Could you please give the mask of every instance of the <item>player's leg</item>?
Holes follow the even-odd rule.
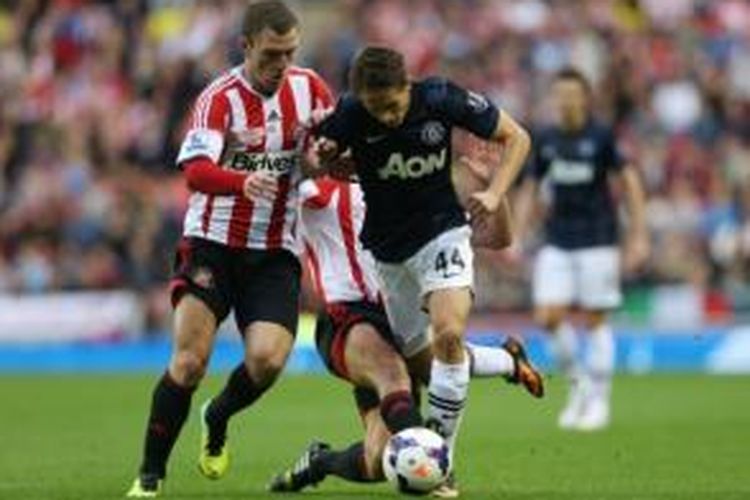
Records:
[[[269,492],[282,493],[297,492],[309,486],[314,486],[329,476],[335,476],[350,482],[363,483],[379,482],[384,479],[382,468],[382,454],[390,434],[381,416],[375,396],[375,404],[367,410],[360,409],[362,420],[365,427],[365,440],[357,442],[342,450],[333,450],[328,444],[316,441],[311,443],[297,460],[294,465],[282,473],[273,477],[268,487]]]
[[[231,373],[224,387],[220,393],[205,404],[202,413],[202,418],[205,431],[199,462],[200,471],[209,479],[220,479],[226,472],[229,465],[229,452],[226,444],[228,423],[231,417],[254,404],[271,386],[281,372],[293,345],[294,336],[287,328],[277,324],[266,322],[254,322],[245,329],[245,349],[244,360]]]
[[[455,438],[466,401],[470,371],[469,357],[466,353],[463,340],[472,302],[471,291],[467,288],[452,288],[432,291],[428,298],[431,324],[433,329],[433,357],[428,388],[429,418],[439,424],[438,428],[446,438],[450,448],[454,450]]]
[[[206,405],[202,421],[206,431],[206,438],[202,445],[199,461],[199,468],[205,476],[212,479],[221,478],[228,468],[228,450],[226,443],[228,422],[232,416],[254,404],[273,384],[282,370],[291,351],[297,327],[300,267],[296,257],[285,251],[255,258],[251,253],[245,257],[247,261],[235,275],[235,313],[238,327],[243,334],[244,344],[244,359],[231,373],[223,390]]]
[[[523,386],[529,394],[540,399],[544,394],[544,383],[542,375],[530,362],[523,343],[515,337],[509,337],[500,347],[490,346],[485,346],[467,342],[466,347],[470,360],[470,372],[471,378],[501,377],[509,383]]]
[[[138,477],[127,496],[141,497],[156,496],[160,481],[165,477],[168,458],[188,415],[193,392],[204,375],[211,353],[217,327],[228,313],[225,291],[226,284],[221,265],[216,262],[219,250],[213,245],[186,239],[181,243],[176,262],[176,277],[173,281],[172,300],[176,305],[173,323],[173,350],[168,369],[154,388],[146,431],[143,456]]]
[[[411,392],[411,381],[405,362],[393,345],[384,338],[385,334],[373,325],[368,323],[360,323],[352,327],[347,336],[344,356],[349,380],[356,386],[374,389],[378,395],[381,416],[391,434],[407,428],[422,425],[422,419]]]
[[[428,416],[444,435],[452,453],[456,435],[466,401],[470,373],[469,358],[466,354],[464,338],[470,311],[473,301],[473,252],[470,244],[471,230],[465,226],[445,232],[422,248],[408,263],[419,282],[421,301],[428,311],[432,337],[432,347],[433,357],[428,388]]]
[[[408,428],[421,425],[422,420],[411,392],[411,381],[404,361],[395,348],[384,311],[375,305],[361,304],[341,304],[329,307],[327,312],[320,314],[316,326],[316,344],[326,364],[333,373],[355,385],[355,397],[367,431],[365,441],[356,443],[343,450],[334,450],[326,443],[312,442],[292,468],[274,477],[269,487],[273,492],[298,491],[308,486],[317,484],[330,474],[352,482],[369,482],[382,478],[379,461],[389,434]],[[368,315],[373,321],[365,321]]]
[[[567,401],[558,418],[558,426],[566,429],[574,427],[582,411],[585,395],[586,379],[577,357],[578,341],[576,331],[567,320],[568,308],[574,302],[576,287],[573,258],[571,254],[555,247],[547,246],[540,250],[536,260],[533,276],[533,299],[535,307],[535,320],[549,335],[551,351],[560,371],[568,382],[569,386]]]
[[[542,376],[528,359],[525,348],[520,340],[510,336],[501,346],[486,346],[467,341],[465,345],[470,364],[470,378],[486,378],[501,377],[510,383],[523,385],[526,390],[535,397],[541,397],[544,392],[544,384]],[[426,386],[429,385],[429,379],[433,360],[432,346],[429,345],[407,359],[409,371],[413,378]]]
[[[382,417],[382,412],[376,407],[360,414],[365,428],[365,440],[357,442],[342,450],[322,449],[309,461],[322,477],[335,476],[350,482],[365,483],[378,482],[384,479],[382,467],[382,455],[391,433]]]
[[[578,423],[578,428],[582,430],[596,430],[607,426],[610,418],[610,406],[611,384],[615,361],[615,344],[612,329],[608,321],[609,311],[619,306],[621,301],[619,270],[619,253],[613,246],[583,250],[577,253],[580,283],[580,302],[585,312],[586,328],[589,337],[584,358],[588,384],[584,411]]]

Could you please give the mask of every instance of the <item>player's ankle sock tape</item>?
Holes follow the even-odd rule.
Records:
[[[372,482],[377,480],[368,476],[365,463],[365,455],[363,442],[357,442],[345,450],[341,451],[329,451],[323,452],[315,462],[311,464],[313,474],[322,478],[328,475],[333,475],[349,481],[363,483]]]
[[[254,403],[264,393],[268,386],[260,386],[253,381],[243,362],[232,371],[222,392],[211,401],[206,412],[206,420],[210,427],[213,435],[225,436],[228,420],[235,414]]]
[[[404,429],[423,425],[422,419],[411,393],[408,391],[396,391],[385,396],[382,400],[380,406],[380,413],[388,429],[392,433],[396,433]]]
[[[146,431],[143,462],[140,470],[142,474],[152,474],[163,478],[166,473],[166,464],[174,444],[189,413],[192,395],[196,387],[185,387],[176,383],[167,371],[157,383],[152,395],[151,409]]]

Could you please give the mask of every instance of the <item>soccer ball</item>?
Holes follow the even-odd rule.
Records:
[[[443,438],[431,430],[421,427],[417,427],[404,430],[392,436],[389,440],[385,448],[382,459],[384,473],[388,481],[396,487],[400,492],[414,494],[425,494],[440,486],[447,478],[451,467],[449,450]]]

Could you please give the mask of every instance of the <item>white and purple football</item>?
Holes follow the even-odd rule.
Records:
[[[428,429],[421,427],[414,427],[402,431],[390,437],[384,451],[382,461],[384,473],[388,481],[396,487],[401,493],[420,494],[429,493],[444,483],[451,469],[450,454],[445,441],[440,435]]]

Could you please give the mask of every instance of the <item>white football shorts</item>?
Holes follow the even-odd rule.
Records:
[[[536,257],[533,275],[533,301],[536,306],[568,306],[577,305],[585,310],[607,310],[617,308],[622,302],[620,282],[620,253],[618,247],[606,246],[571,250],[567,250],[552,246],[544,246]]]
[[[387,310],[394,334],[404,355],[408,358],[416,354],[429,345],[430,340],[428,332],[429,317],[425,310],[425,300],[432,291],[454,288],[468,288],[473,290],[474,282],[473,260],[474,256],[470,242],[471,230],[469,226],[462,226],[444,232],[426,244],[415,254],[404,262],[396,264],[377,262],[378,270]]]

